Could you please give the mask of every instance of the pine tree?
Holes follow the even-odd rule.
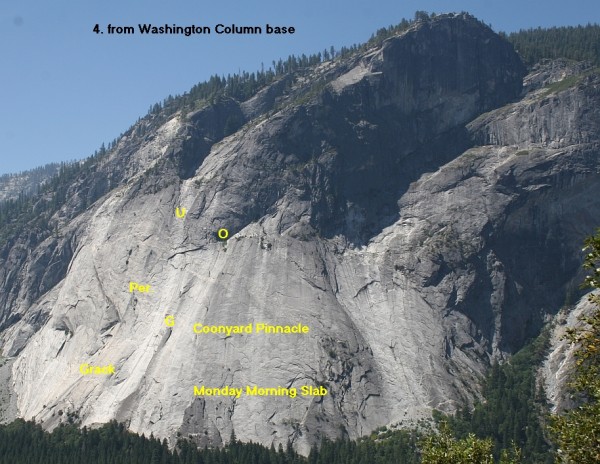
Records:
[[[582,325],[568,330],[566,338],[576,347],[575,356],[575,373],[572,383],[572,387],[580,402],[579,406],[561,415],[553,417],[551,429],[554,434],[559,449],[558,454],[560,462],[584,464],[600,463],[600,300],[600,294],[596,293],[590,294],[589,299],[594,306],[592,315],[581,317]],[[586,240],[584,249],[586,253],[584,267],[591,270],[585,281],[585,286],[595,290],[600,289],[600,228],[595,235]]]
[[[493,443],[491,439],[478,439],[474,434],[470,434],[463,439],[459,440],[454,439],[448,425],[442,421],[439,433],[430,435],[423,440],[422,447],[422,464],[494,464],[494,460],[492,452],[493,447]]]

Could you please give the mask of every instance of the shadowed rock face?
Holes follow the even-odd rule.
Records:
[[[574,86],[554,95],[538,85],[522,97],[523,65],[508,43],[471,17],[445,16],[421,24],[365,53],[308,71],[292,86],[276,83],[247,102],[221,100],[189,116],[177,115],[149,135],[125,137],[101,167],[106,194],[85,211],[77,210],[78,194],[94,179],[80,180],[63,212],[60,234],[37,245],[31,236],[13,240],[2,249],[0,273],[4,353],[15,357],[12,379],[19,415],[40,421],[49,429],[66,418],[58,410],[76,414],[86,426],[117,418],[135,431],[176,440],[178,432],[202,445],[226,443],[233,428],[239,439],[279,444],[290,440],[303,453],[324,436],[356,438],[381,425],[427,416],[433,408],[450,411],[477,396],[477,382],[491,359],[513,351],[538,330],[545,315],[556,313],[579,266],[577,250],[599,215],[598,112],[598,76],[587,73]],[[194,396],[194,387],[276,387],[327,386],[325,397],[245,396]],[[310,326],[309,334],[195,334],[193,325],[243,325],[261,323]],[[115,365],[115,376],[82,377],[78,364]],[[151,286],[153,293],[129,293],[130,280]],[[229,116],[246,125],[223,139]],[[550,82],[555,69],[536,69],[536,82]],[[222,226],[230,230],[228,242],[220,242],[215,234]],[[175,217],[176,207],[187,208],[185,219]],[[168,314],[176,318],[173,328],[163,324]],[[315,91],[317,78],[329,82]]]

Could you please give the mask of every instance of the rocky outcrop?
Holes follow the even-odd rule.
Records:
[[[540,370],[540,374],[551,409],[553,413],[559,413],[566,410],[571,409],[577,405],[573,398],[573,392],[568,384],[573,380],[575,360],[574,353],[576,347],[565,338],[568,328],[581,328],[584,324],[580,321],[580,317],[589,317],[596,306],[591,303],[586,295],[573,307],[566,311],[561,311],[555,319],[556,323],[551,333],[549,354]]]
[[[528,80],[533,90],[520,102],[506,106],[503,110],[483,115],[473,122],[469,127],[473,134],[475,143],[482,145],[495,144],[493,145],[533,146],[557,148],[581,144],[597,143],[600,124],[600,111],[589,104],[597,100],[600,87],[600,80],[597,73],[576,64],[569,68],[558,68],[562,71],[557,75],[555,63],[547,63],[546,74],[536,69]],[[554,78],[558,79],[539,89],[532,82],[546,82]]]
[[[226,443],[233,429],[239,439],[278,444],[290,441],[304,453],[323,436],[356,438],[381,425],[428,416],[433,408],[449,411],[478,396],[477,383],[491,361],[519,348],[564,301],[564,292],[579,271],[578,249],[600,213],[597,76],[591,73],[567,89],[537,88],[521,98],[524,67],[508,43],[472,17],[447,15],[422,23],[366,52],[313,70],[324,85],[315,88],[306,74],[293,85],[278,83],[244,103],[223,99],[188,115],[178,114],[147,135],[137,136],[134,130],[98,168],[109,181],[106,194],[87,209],[64,208],[58,235],[29,250],[18,241],[5,248],[0,274],[5,322],[2,336],[4,353],[14,357],[12,382],[20,416],[36,419],[49,428],[74,416],[87,426],[117,419],[135,431],[167,438],[172,445],[181,434],[202,445]],[[259,323],[309,326],[308,334],[194,333],[194,325],[246,326]],[[194,395],[202,385],[211,388],[298,388],[298,396]],[[80,364],[113,365],[115,376],[82,376]],[[326,396],[301,396],[301,386],[326,387]],[[130,281],[149,286],[149,292],[130,289]],[[235,117],[242,126],[232,134],[227,133]],[[221,227],[228,229],[228,240],[218,239]],[[185,218],[177,217],[176,208],[186,208]],[[171,314],[175,325],[164,323]]]

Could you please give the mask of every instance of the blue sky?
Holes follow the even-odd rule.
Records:
[[[54,161],[80,159],[88,156],[103,143],[115,138],[146,112],[151,105],[171,94],[179,94],[212,75],[256,70],[290,54],[314,53],[332,45],[337,48],[365,41],[378,28],[399,22],[403,17],[412,18],[416,9],[431,12],[468,11],[492,26],[495,30],[510,31],[537,26],[574,25],[600,21],[600,1],[596,0],[370,0],[304,0],[300,2],[285,0],[240,1],[164,0],[0,0],[0,174],[20,171]],[[270,24],[295,27],[296,34],[285,37],[263,35],[257,36],[142,36],[137,31],[137,23],[205,25],[212,27],[216,24],[259,25]],[[103,30],[107,24],[134,26],[137,34],[131,36],[96,34],[91,30],[98,23]]]

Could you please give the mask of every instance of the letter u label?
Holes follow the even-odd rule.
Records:
[[[177,207],[175,213],[176,217],[180,218],[184,218],[185,217],[187,212],[186,208],[183,208]]]

